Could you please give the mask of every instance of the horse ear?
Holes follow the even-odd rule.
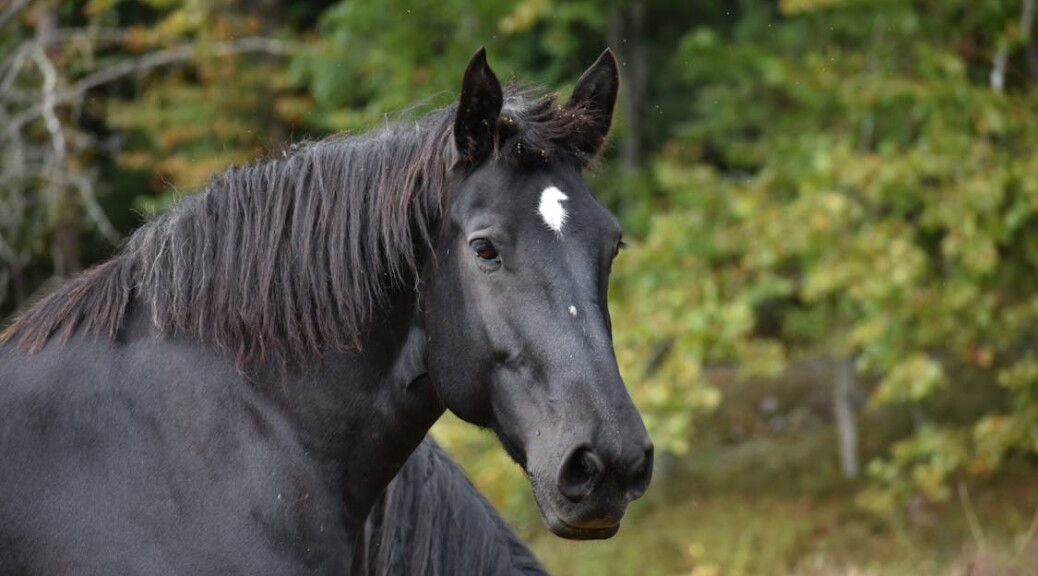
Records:
[[[611,126],[612,116],[619,88],[619,74],[617,62],[611,50],[607,48],[579,79],[569,100],[565,106],[566,110],[581,110],[589,115],[588,124],[581,134],[582,138],[578,145],[581,150],[591,155],[595,155],[603,144]]]
[[[478,162],[489,154],[493,146],[497,121],[503,105],[503,98],[500,83],[487,63],[485,49],[481,47],[471,59],[465,71],[460,99],[457,110],[454,127],[455,144],[464,159],[470,163]]]

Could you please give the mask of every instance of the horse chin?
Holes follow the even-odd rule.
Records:
[[[571,540],[600,540],[610,538],[617,533],[620,527],[619,519],[614,523],[591,523],[580,526],[571,524],[562,518],[548,498],[544,497],[535,488],[534,493],[536,502],[543,521],[549,530],[558,537]]]

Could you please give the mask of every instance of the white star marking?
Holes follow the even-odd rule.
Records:
[[[547,226],[561,236],[562,228],[568,217],[566,210],[562,205],[562,201],[569,199],[561,190],[554,186],[549,186],[543,190],[540,200],[538,211]]]

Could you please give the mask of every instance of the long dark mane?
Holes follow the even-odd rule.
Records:
[[[387,488],[370,513],[365,527],[367,575],[372,576],[394,576],[416,574],[431,576],[451,576],[459,574],[475,574],[493,576],[547,574],[536,558],[472,485],[464,474],[428,436]]]
[[[176,208],[138,229],[116,257],[75,277],[23,314],[0,337],[0,342],[12,341],[28,351],[40,350],[54,336],[64,341],[79,329],[108,338],[117,338],[132,307],[140,307],[162,333],[187,335],[220,347],[240,365],[262,363],[308,365],[329,348],[359,349],[366,328],[394,290],[412,289],[445,205],[450,180],[463,163],[453,144],[454,106],[414,120],[399,120],[363,135],[340,137],[300,146],[281,157],[227,171],[214,177],[200,194],[185,198]],[[559,108],[552,96],[531,98],[528,91],[513,90],[498,121],[494,156],[522,164],[569,161],[584,165],[591,161],[582,134],[595,118],[584,109]]]

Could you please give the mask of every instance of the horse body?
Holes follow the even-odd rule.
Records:
[[[651,444],[615,367],[606,299],[607,276],[619,242],[619,226],[588,192],[579,170],[596,153],[608,130],[617,84],[616,63],[607,52],[581,79],[567,105],[558,109],[550,98],[529,102],[521,92],[506,99],[481,50],[466,69],[459,105],[410,123],[389,125],[374,133],[311,144],[280,158],[217,175],[205,190],[136,232],[119,255],[71,280],[25,313],[0,338],[0,574],[46,573],[341,574],[351,569],[358,536],[370,508],[444,409],[492,430],[530,477],[545,522],[554,533],[569,538],[606,538],[615,533],[628,503],[643,494],[651,475]]]
[[[2,424],[0,493],[0,573],[253,574],[347,574],[354,542],[369,505],[439,413],[434,395],[400,402],[384,397],[404,388],[387,382],[391,367],[372,358],[393,358],[372,341],[368,353],[330,359],[317,374],[265,382],[244,377],[222,355],[187,338],[157,339],[149,334],[131,334],[108,344],[77,336],[60,346],[50,345],[28,359],[5,348],[0,354]],[[351,382],[350,388],[330,383]]]

